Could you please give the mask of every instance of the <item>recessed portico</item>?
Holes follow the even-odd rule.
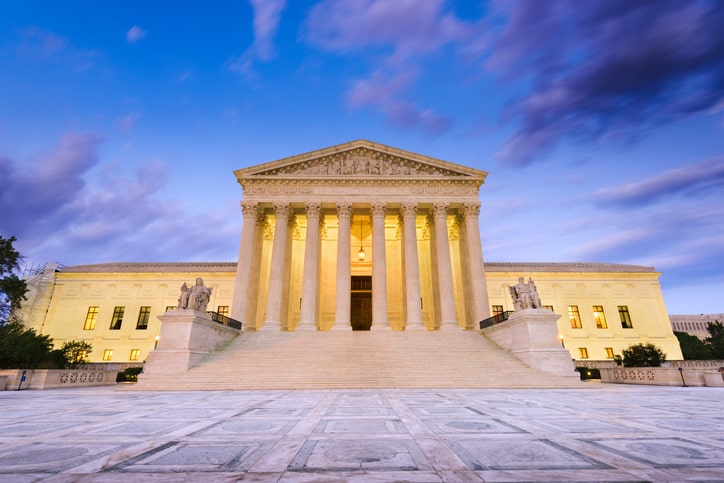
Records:
[[[244,218],[231,317],[241,320],[249,330],[350,330],[364,326],[361,316],[371,317],[371,330],[424,330],[473,328],[476,322],[489,316],[478,222],[478,191],[487,173],[366,141],[357,141],[234,172],[244,191],[242,210]],[[360,290],[360,277],[366,277],[370,289]]]

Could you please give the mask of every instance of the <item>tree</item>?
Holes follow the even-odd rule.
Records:
[[[87,356],[92,352],[92,346],[89,342],[75,340],[71,340],[64,343],[60,350],[66,367],[71,368],[75,368],[88,362]]]
[[[16,241],[16,237],[5,238],[0,235],[0,325],[7,323],[21,306],[22,301],[26,299],[25,296],[28,290],[26,283],[13,272],[19,269],[19,263],[22,258],[12,244]]]
[[[37,334],[34,329],[28,329],[18,322],[10,322],[0,328],[0,368],[28,368],[33,369],[43,366],[54,366],[58,363],[57,355],[53,353],[53,342],[49,336]]]
[[[624,367],[659,367],[666,359],[666,354],[662,352],[659,348],[652,344],[649,343],[645,344],[642,343],[633,345],[628,348],[623,350],[623,363]]]
[[[674,333],[678,340],[685,360],[706,360],[712,358],[710,347],[703,341],[697,337],[685,332],[675,331]]]
[[[724,324],[718,321],[709,322],[707,330],[710,332],[710,337],[706,338],[705,342],[711,353],[711,357],[714,359],[724,360]]]

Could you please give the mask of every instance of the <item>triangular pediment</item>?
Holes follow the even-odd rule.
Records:
[[[235,171],[236,176],[239,181],[246,179],[283,178],[335,178],[360,177],[389,178],[412,177],[475,178],[485,180],[486,172],[364,140],[359,140],[322,149]]]

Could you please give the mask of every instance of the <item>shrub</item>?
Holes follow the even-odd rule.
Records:
[[[623,350],[623,363],[624,367],[659,367],[666,359],[666,354],[661,351],[661,349],[650,343],[645,344],[642,343],[633,345],[628,348]]]
[[[138,375],[143,371],[143,367],[130,367],[122,371],[117,373],[116,382],[137,382]]]

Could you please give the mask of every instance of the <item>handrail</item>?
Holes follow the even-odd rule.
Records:
[[[506,321],[509,317],[514,311],[505,311],[495,315],[484,320],[479,322],[480,330],[502,322]]]
[[[213,311],[209,311],[207,312],[213,321],[232,328],[239,330],[241,330],[242,326],[242,322],[239,321]]]

